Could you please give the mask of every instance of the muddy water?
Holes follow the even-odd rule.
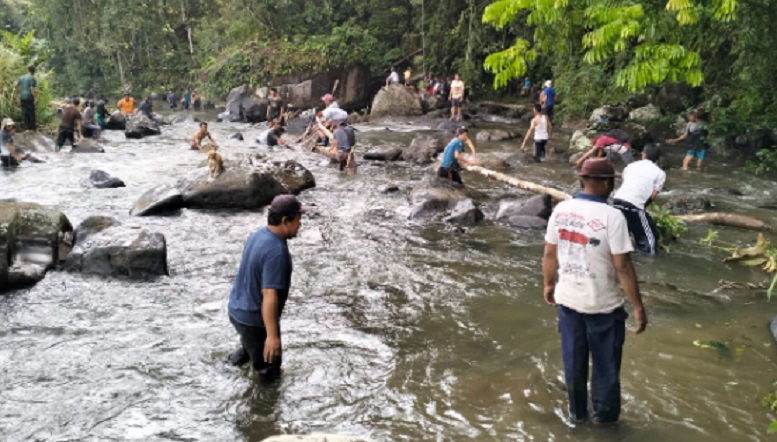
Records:
[[[697,241],[707,234],[707,227],[692,227],[667,257],[636,259],[651,322],[645,335],[627,337],[623,370],[624,418],[618,429],[572,428],[565,420],[565,394],[554,310],[542,303],[540,265],[543,238],[539,232],[520,232],[489,222],[460,234],[440,225],[423,225],[406,220],[408,188],[431,171],[401,164],[362,164],[358,177],[342,177],[318,155],[271,152],[271,156],[292,156],[314,172],[318,186],[302,195],[317,211],[304,221],[301,237],[291,243],[295,266],[292,295],[283,318],[284,377],[276,386],[257,386],[249,370],[230,367],[221,362],[238,342],[225,314],[227,296],[246,236],[265,223],[265,212],[185,211],[174,217],[130,218],[127,212],[134,198],[153,184],[172,183],[203,160],[186,148],[195,124],[164,128],[164,136],[133,141],[116,132],[107,134],[106,154],[52,154],[47,164],[31,165],[0,176],[2,196],[59,207],[76,224],[89,215],[102,214],[167,235],[171,276],[147,283],[51,272],[40,285],[0,298],[0,439],[10,441],[257,441],[276,433],[325,431],[365,435],[381,441],[520,440],[595,441],[702,441],[767,440],[765,429],[773,417],[759,403],[776,377],[775,351],[765,325],[777,310],[761,292],[735,289],[717,290],[719,280],[762,282],[762,273],[724,264]],[[774,213],[752,207],[775,202],[772,183],[744,175],[737,163],[713,157],[714,164],[706,174],[668,172],[669,195],[705,192],[722,208],[776,220]],[[361,145],[405,145],[424,123],[360,127]],[[566,164],[555,161],[512,169],[511,174],[569,189],[575,182]],[[489,216],[495,212],[499,200],[520,194],[509,187],[464,173],[464,178]],[[213,131],[226,153],[248,152],[258,131],[241,125],[214,124]],[[124,178],[128,188],[98,191],[85,188],[84,181],[94,167]],[[694,340],[725,340],[733,351],[730,359],[693,345]],[[718,228],[724,244],[754,240],[755,234]],[[484,153],[515,150],[516,142],[478,145]],[[387,182],[399,184],[399,194],[383,195],[376,189]],[[247,137],[245,143],[226,139],[238,129]]]

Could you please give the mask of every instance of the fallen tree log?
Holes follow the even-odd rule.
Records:
[[[538,184],[526,181],[475,165],[463,165],[462,167],[466,170],[471,172],[478,173],[489,178],[512,185],[521,189],[540,194],[545,194],[557,201],[564,201],[572,198],[573,197],[569,194],[559,190],[539,185]]]
[[[769,224],[761,220],[748,216],[730,213],[711,212],[694,215],[672,215],[672,218],[682,221],[696,223],[705,223],[709,224],[741,228],[760,231],[769,231],[772,229]]]

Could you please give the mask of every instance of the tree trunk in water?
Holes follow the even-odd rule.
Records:
[[[724,213],[714,212],[695,215],[682,215],[672,216],[672,218],[686,222],[699,223],[705,223],[724,226],[736,227],[753,230],[763,231],[767,231],[771,230],[771,226],[767,223],[761,220],[748,216],[730,213]]]
[[[540,194],[545,194],[550,196],[557,201],[564,201],[573,197],[571,195],[559,190],[543,186],[516,178],[475,165],[463,165],[462,167],[466,170],[471,172],[478,173],[494,180],[507,183],[524,190]]]

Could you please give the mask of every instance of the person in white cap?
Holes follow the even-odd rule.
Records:
[[[544,84],[545,88],[541,94],[540,99],[540,103],[542,106],[543,114],[547,116],[551,122],[553,118],[553,110],[555,105],[556,97],[556,92],[552,85],[552,80],[548,80]]]
[[[14,167],[29,157],[29,154],[22,154],[16,151],[13,146],[13,136],[15,133],[15,124],[13,120],[9,118],[4,118],[2,122],[0,130],[0,162],[3,167]]]

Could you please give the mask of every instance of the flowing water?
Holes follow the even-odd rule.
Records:
[[[431,170],[402,164],[364,163],[356,177],[342,176],[319,155],[273,151],[269,155],[294,157],[315,174],[318,186],[301,196],[317,210],[304,220],[301,236],[289,243],[296,263],[292,293],[283,317],[284,373],[279,384],[257,385],[250,370],[231,367],[222,362],[238,342],[224,309],[246,236],[265,223],[265,212],[184,210],[172,217],[131,218],[127,213],[134,199],[149,187],[175,180],[202,162],[203,155],[187,150],[194,123],[165,128],[163,137],[125,141],[122,132],[106,134],[106,154],[50,154],[49,162],[0,173],[0,196],[58,207],[76,224],[88,216],[100,214],[166,234],[171,275],[148,283],[53,272],[35,287],[0,297],[0,439],[8,441],[258,441],[273,434],[296,432],[339,432],[366,436],[381,441],[595,441],[767,441],[766,428],[774,417],[760,403],[775,379],[775,349],[766,325],[777,309],[765,299],[764,290],[718,289],[718,281],[763,282],[762,272],[721,263],[722,255],[699,244],[708,227],[693,225],[667,256],[635,259],[651,323],[645,334],[627,337],[622,374],[624,400],[622,422],[617,428],[573,427],[565,420],[565,396],[555,311],[543,303],[541,291],[542,232],[515,230],[489,221],[463,232],[442,225],[410,222],[406,218],[408,189]],[[723,209],[777,221],[774,213],[753,207],[773,203],[773,183],[744,175],[739,164],[713,156],[711,169],[704,174],[669,171],[668,195],[706,193]],[[511,169],[510,174],[570,190],[576,183],[567,164],[553,161]],[[360,145],[405,145],[425,123],[359,127]],[[513,188],[464,172],[464,180],[490,216],[501,199],[524,195]],[[225,153],[248,152],[258,131],[239,124],[214,124],[212,130]],[[123,178],[128,188],[94,191],[83,184],[94,167]],[[719,228],[722,243],[730,245],[755,240],[755,233]],[[730,358],[694,345],[694,341],[723,340],[732,351]],[[517,148],[517,142],[477,143],[483,152],[504,152]],[[397,183],[401,192],[384,196],[379,185]],[[247,137],[245,143],[226,139],[238,129]]]

